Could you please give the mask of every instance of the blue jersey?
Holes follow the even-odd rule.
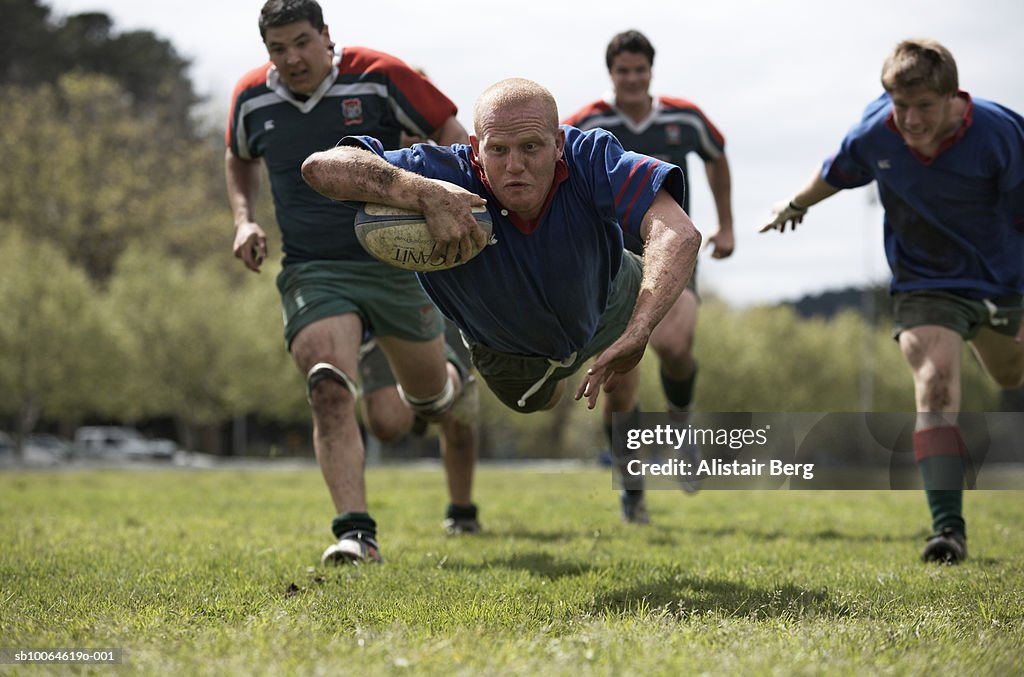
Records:
[[[418,174],[452,182],[486,198],[493,227],[494,242],[468,263],[448,270],[420,274],[421,285],[440,310],[472,340],[504,353],[563,359],[585,346],[594,335],[621,263],[624,231],[639,238],[641,223],[658,190],[665,187],[679,203],[683,197],[681,170],[677,166],[624,150],[615,137],[603,130],[584,132],[564,125],[566,144],[545,209],[533,224],[518,223],[486,188],[469,146],[438,147],[421,144],[405,150],[385,152],[377,140],[366,137],[344,139],[343,144],[360,145],[384,157],[388,162]]]
[[[867,107],[861,122],[850,130],[837,153],[823,164],[822,178],[836,188],[853,188],[875,180],[885,212],[884,237],[887,259],[893,274],[891,290],[895,292],[937,288],[977,299],[1024,292],[1024,118],[1000,105],[960,92],[967,102],[965,117],[957,134],[943,145],[935,158],[926,158],[909,149],[892,122],[892,101],[886,93]]]
[[[694,152],[705,162],[715,161],[724,155],[725,138],[700,109],[694,103],[682,98],[660,96],[653,98],[651,110],[643,120],[636,122],[614,105],[614,98],[591,102],[563,121],[584,130],[601,128],[613,133],[624,147],[678,165],[684,173],[684,210],[690,212],[687,156]]]
[[[373,260],[357,242],[352,227],[355,212],[350,206],[328,199],[311,188],[301,177],[301,164],[311,153],[331,148],[346,134],[370,134],[380,139],[389,149],[398,147],[401,132],[427,137],[458,111],[452,102],[426,79],[395,57],[362,47],[344,47],[329,76],[310,97],[296,97],[280,81],[273,66],[266,64],[246,74],[236,86],[225,140],[233,155],[246,160],[262,158],[267,167],[285,257],[284,265],[313,260]]]

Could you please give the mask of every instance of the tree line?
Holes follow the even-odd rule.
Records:
[[[7,222],[0,238],[0,318],[0,412],[17,434],[29,434],[41,421],[60,422],[66,430],[91,417],[132,422],[165,417],[177,422],[179,442],[192,447],[196,428],[228,424],[235,417],[250,415],[285,424],[305,424],[309,418],[301,378],[284,349],[273,269],[261,275],[238,275],[235,262],[225,250],[192,264],[142,240],[128,244],[109,276],[98,282],[58,247]],[[736,309],[715,299],[704,304],[696,348],[701,370],[696,405],[703,411],[913,411],[912,383],[887,326],[873,326],[851,310],[828,320],[801,318],[788,306]],[[603,445],[599,414],[568,398],[553,411],[526,416],[510,411],[482,388],[482,432],[487,456],[582,456]],[[991,410],[997,398],[973,359],[967,358],[964,379],[965,409]],[[641,410],[663,412],[656,359],[648,355],[642,364]]]

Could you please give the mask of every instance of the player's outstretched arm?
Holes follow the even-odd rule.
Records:
[[[363,148],[342,146],[310,155],[302,165],[302,175],[308,184],[322,194],[335,200],[373,202],[416,211],[424,214],[427,226],[435,242],[434,261],[457,260],[459,251],[476,253],[486,245],[486,237],[471,213],[472,208],[486,205],[486,199],[452,184],[435,181],[392,165],[381,157]]]
[[[228,198],[234,218],[235,233],[233,244],[234,255],[241,260],[248,269],[258,273],[261,265],[267,254],[266,234],[255,221],[254,210],[260,182],[260,160],[245,160],[234,155],[228,148],[225,155],[225,174]]]
[[[609,388],[613,387],[618,374],[628,372],[639,363],[653,330],[679,297],[692,275],[702,237],[686,213],[668,192],[661,189],[643,218],[641,234],[645,241],[643,278],[632,316],[623,333],[617,340],[597,357],[576,392],[575,399],[588,398],[588,408],[594,408],[602,385]]]
[[[794,231],[797,224],[801,223],[808,209],[812,206],[839,192],[838,188],[832,186],[823,179],[819,171],[816,171],[809,183],[793,197],[789,200],[776,203],[772,208],[772,220],[760,229],[761,233],[776,229],[781,233],[785,231],[787,224]]]

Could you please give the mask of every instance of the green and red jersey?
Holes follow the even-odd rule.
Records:
[[[717,160],[724,152],[725,138],[696,105],[685,99],[661,96],[653,98],[651,111],[642,121],[636,122],[616,108],[612,101],[602,100],[591,102],[566,119],[564,123],[586,130],[597,128],[602,128],[612,133],[626,149],[657,158],[678,166],[683,170],[685,195],[684,210],[689,211],[689,185],[687,177],[687,156],[694,152],[706,162]]]
[[[345,47],[336,58],[330,74],[312,96],[296,95],[283,85],[270,62],[250,71],[240,79],[234,91],[225,142],[235,156],[247,160],[261,158],[267,166],[277,218],[282,234],[285,265],[313,260],[373,260],[357,242],[353,228],[354,210],[348,205],[328,199],[309,187],[301,176],[301,164],[310,154],[335,146],[340,138],[353,134],[374,136],[388,148],[398,148],[401,132],[426,138],[458,112],[455,105],[424,77],[394,56],[361,47]]]

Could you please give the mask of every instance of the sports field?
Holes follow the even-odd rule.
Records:
[[[1020,492],[967,492],[970,559],[960,567],[925,566],[916,560],[927,528],[927,509],[919,492],[649,492],[652,526],[622,526],[607,469],[482,468],[477,493],[485,535],[448,539],[439,528],[445,502],[442,473],[436,468],[370,468],[368,486],[386,563],[382,565],[323,570],[317,559],[328,542],[331,510],[318,470],[84,470],[0,473],[0,649],[121,648],[123,665],[0,667],[0,674],[137,674],[260,675],[369,674],[967,674],[1007,675],[1024,673],[1024,500]]]

